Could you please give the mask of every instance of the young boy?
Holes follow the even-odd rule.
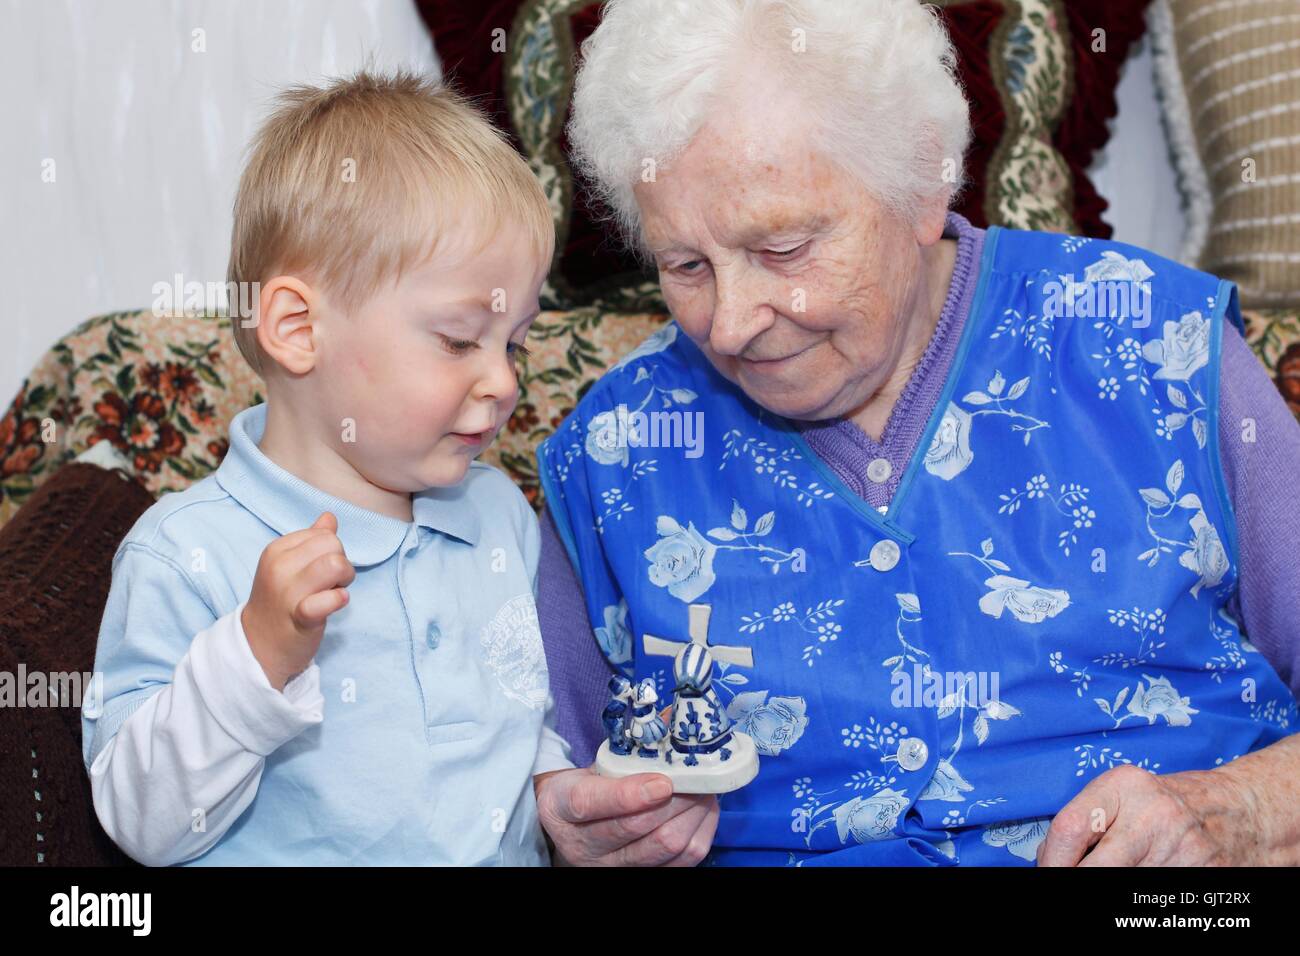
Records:
[[[232,419],[229,452],[216,473],[152,505],[118,548],[96,656],[104,694],[83,709],[83,749],[97,813],[108,834],[131,856],[147,864],[546,864],[549,860],[534,800],[532,775],[572,766],[567,744],[557,735],[534,602],[540,535],[526,499],[503,473],[473,460],[506,422],[518,399],[515,364],[552,256],[553,230],[545,195],[525,163],[475,107],[453,92],[410,74],[360,75],[324,87],[289,89],[255,138],[236,198],[229,281],[260,284],[255,317],[231,317],[240,350],[265,381],[267,400]]]

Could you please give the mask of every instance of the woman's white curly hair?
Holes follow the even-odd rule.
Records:
[[[567,132],[575,168],[612,212],[613,221],[630,249],[648,260],[633,190],[648,159],[663,170],[717,111],[727,109],[728,82],[754,63],[800,99],[800,121],[812,121],[813,149],[854,175],[876,199],[911,224],[922,207],[941,197],[947,206],[964,183],[964,154],[971,136],[968,104],[957,80],[955,51],[935,9],[916,0],[607,0],[599,27],[583,44]]]

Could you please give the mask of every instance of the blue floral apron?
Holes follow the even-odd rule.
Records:
[[[721,798],[721,817],[709,862],[723,864],[1031,865],[1053,816],[1097,774],[1126,763],[1163,774],[1218,766],[1296,731],[1296,701],[1224,607],[1238,585],[1236,528],[1217,450],[1220,343],[1225,315],[1241,326],[1235,286],[1122,243],[996,228],[988,231],[976,295],[944,392],[885,514],[847,490],[786,421],[760,408],[720,375],[675,323],[650,338],[600,380],[538,453],[545,495],[580,579],[601,649],[613,666],[671,696],[672,660],[646,654],[640,635],[685,639],[689,603],[712,605],[709,644],[751,647],[754,668],[719,665],[713,679],[727,714],[758,745],[762,769],[751,785]]]

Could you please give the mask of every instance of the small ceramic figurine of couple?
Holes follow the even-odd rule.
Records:
[[[643,772],[660,772],[672,778],[676,793],[726,793],[751,781],[759,770],[757,750],[750,737],[735,728],[712,685],[714,659],[752,668],[752,651],[742,647],[711,647],[707,640],[709,606],[690,605],[690,641],[671,641],[644,634],[647,655],[673,656],[674,695],[670,729],[656,709],[659,699],[654,680],[647,677],[634,685],[626,676],[616,675],[609,683],[611,699],[601,716],[607,739],[596,752],[595,771],[603,775],[617,777]]]
[[[615,675],[609,682],[611,699],[602,716],[611,753],[625,756],[634,753],[643,758],[656,759],[660,756],[658,745],[667,735],[667,725],[655,709],[658,699],[653,679],[647,678],[634,685],[623,675]]]

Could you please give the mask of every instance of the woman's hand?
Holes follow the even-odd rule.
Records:
[[[695,866],[708,854],[718,822],[719,808],[716,795],[673,794],[671,781],[661,773],[646,773],[618,779],[599,776],[590,767],[539,774],[534,779],[540,821],[555,846],[556,865],[668,866]]]
[[[1096,777],[1058,813],[1038,851],[1039,866],[1167,866],[1254,865],[1282,862],[1270,855],[1258,800],[1249,779],[1227,771],[1227,766],[1212,771],[1192,771],[1160,775],[1131,766],[1120,766]],[[1294,806],[1289,811],[1293,819],[1297,816]]]

